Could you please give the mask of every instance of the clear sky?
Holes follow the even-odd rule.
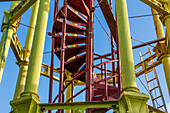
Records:
[[[17,60],[16,59],[11,48],[10,48],[7,59],[4,72],[0,86],[0,105],[1,113],[6,113],[10,111],[11,107],[9,103],[13,98],[14,93],[19,69],[18,65],[16,65]],[[136,39],[145,42],[150,41],[156,39],[156,35],[152,18],[151,16],[149,17],[134,18],[129,19],[130,26],[131,36]],[[106,34],[103,30],[98,22],[95,17],[94,26],[95,32],[94,37],[95,35],[94,42],[94,49],[95,53],[104,54],[109,53],[110,51],[110,45]],[[129,17],[134,16],[142,15],[151,14],[151,10],[150,7],[143,3],[139,0],[127,0],[128,12]],[[49,79],[46,78],[41,76],[40,81],[38,92],[40,99],[41,102],[48,102],[48,87]],[[162,65],[161,65],[157,67],[156,68],[160,82],[164,97],[167,104],[170,102],[169,98],[166,84]],[[19,39],[22,46],[23,47],[24,45],[27,32],[27,27],[20,25],[17,31],[17,34]],[[140,61],[139,52],[143,53],[147,52],[147,47],[149,47],[152,51],[153,47],[147,46],[145,47],[141,47],[143,48],[133,50],[134,60],[135,64],[139,63]],[[52,25],[53,21],[54,0],[51,0],[47,30],[47,32],[51,32]],[[102,13],[101,12],[100,8],[95,9],[95,13],[99,19],[106,30],[107,31],[109,31],[105,20]],[[3,16],[3,11],[5,10],[9,10],[10,6],[10,2],[0,2],[0,20],[2,20]],[[22,17],[21,23],[23,23],[27,25],[29,24],[29,18],[31,11],[31,7]],[[46,34],[46,39],[45,43],[44,52],[50,51],[51,49],[51,37],[47,35]],[[44,54],[43,59],[43,63],[50,65],[50,54]],[[138,87],[142,93],[144,93],[148,94],[148,93],[139,81],[137,78],[137,83]],[[54,89],[53,98],[58,93],[57,89],[58,87],[58,83],[54,81]],[[57,57],[55,57],[55,67],[59,67],[59,62]],[[147,86],[146,81],[143,74],[140,77],[144,84]],[[132,45],[142,44],[141,43],[134,40],[132,40]],[[151,100],[149,100],[147,104],[151,104]],[[2,32],[0,32],[0,39],[2,36]],[[97,1],[95,0],[95,4],[97,4]],[[113,7],[114,5],[114,0],[113,1]],[[169,104],[169,108],[170,108],[170,104]]]

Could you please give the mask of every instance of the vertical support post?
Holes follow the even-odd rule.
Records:
[[[64,80],[64,78],[65,74],[64,76],[65,71],[64,67],[65,57],[65,47],[66,33],[66,29],[67,15],[67,8],[66,4],[67,6],[67,2],[68,1],[64,0],[64,4],[65,6],[63,10],[63,12],[65,15],[64,20],[63,18],[62,30],[62,34],[61,45],[61,49],[60,62],[61,60],[60,67],[60,77],[59,92],[59,103],[62,102],[63,98],[61,91],[63,90],[63,88],[64,82],[63,84]]]
[[[121,65],[120,56],[119,43],[118,38],[118,34],[117,23],[116,25],[116,36],[115,40],[117,45],[117,60],[118,58],[117,67],[118,81],[118,87],[119,89],[118,92],[119,90],[118,94],[120,95],[122,89],[121,80]]]
[[[126,0],[115,0],[116,9],[117,19],[118,32],[119,40],[120,52],[121,64],[122,80],[122,84],[123,90],[128,90],[139,91],[136,84],[136,79],[134,65],[132,50],[131,40],[130,33],[128,17],[127,11],[127,7]]]
[[[115,56],[114,43],[114,38],[112,34],[110,32],[111,40],[111,53],[112,59],[116,59],[115,58],[114,56]],[[115,62],[112,62],[112,75],[116,74],[115,73]],[[113,86],[116,86],[116,80],[114,76],[113,81]],[[110,7],[112,11],[112,0],[110,0]]]
[[[56,38],[52,37],[52,46],[51,59],[50,73],[50,78],[49,91],[49,103],[53,102],[52,101],[52,96],[53,82],[53,76],[54,62],[54,50],[55,46],[54,48],[55,43],[55,39]],[[51,113],[51,110],[49,110],[48,113]]]
[[[108,98],[108,91],[107,78],[107,67],[105,62],[104,66],[105,72],[105,100],[109,99]]]
[[[90,11],[89,22],[89,29],[87,43],[87,49],[88,47],[87,54],[87,71],[86,86],[88,87],[86,95],[87,99],[87,101],[92,101],[92,85],[91,87],[92,81],[92,74],[93,68],[92,70],[93,60],[93,32],[94,34],[93,26],[94,12],[92,11]],[[94,6],[94,1],[92,0],[90,0],[90,8],[92,9]]]
[[[170,96],[170,71],[169,73],[170,65],[170,15],[166,15],[162,18],[162,22],[165,24],[167,32],[166,40],[167,42],[167,49],[165,53],[166,54],[162,54],[159,59],[162,61],[163,66],[165,74],[167,84],[169,93]],[[167,0],[167,5],[170,12],[170,2],[168,1]],[[163,35],[163,32],[162,34],[163,31],[160,31],[159,34]],[[160,23],[159,26],[160,28]]]
[[[60,62],[61,60],[60,65],[60,76],[59,91],[59,98],[58,102],[60,103],[63,102],[64,98],[64,97],[63,93],[65,92],[61,93],[62,89],[63,91],[64,81],[65,71],[64,67],[65,57],[65,47],[66,33],[66,29],[67,15],[67,0],[64,0],[64,5],[63,12],[65,16],[64,16],[63,20],[62,29],[62,34],[61,45],[61,49]],[[62,110],[57,111],[60,113],[61,113],[65,112]]]
[[[10,11],[8,11],[4,11],[4,18],[5,16],[4,20],[4,24],[3,22],[1,30],[3,33],[0,44],[0,84],[1,82],[1,81],[5,65],[7,56],[8,54],[9,49],[11,41],[13,34],[17,33],[16,32],[16,27],[12,25],[11,24],[9,21],[11,15],[10,12],[11,10],[17,6],[20,2],[21,1],[12,1],[10,8]],[[14,24],[13,22],[12,24]]]
[[[39,83],[40,75],[41,66],[43,54],[44,45],[46,32],[48,17],[49,10],[50,0],[41,0],[40,2],[38,14],[35,30],[36,31],[34,35],[32,48],[31,51],[30,60],[28,68],[27,78],[26,79],[26,83],[24,91],[25,92],[20,95],[22,96],[26,96],[31,94],[37,97],[38,99],[38,95],[37,92]]]
[[[121,67],[122,77],[121,75],[122,81],[122,86],[123,90],[121,93],[120,99],[119,102],[119,112],[124,113],[124,112],[133,113],[137,113],[141,112],[142,113],[149,112],[147,107],[146,103],[149,97],[148,95],[142,94],[140,93],[138,88],[137,88],[135,71],[134,66],[133,56],[132,51],[131,39],[129,25],[128,17],[126,0],[115,0],[116,9],[117,19],[118,37],[120,53]],[[118,78],[119,80],[121,79],[119,78]]]
[[[18,78],[15,90],[14,99],[19,98],[21,93],[24,91],[25,84],[26,80],[27,72],[29,60],[31,49],[33,39],[34,33],[35,30],[29,27],[27,33],[27,35],[25,43],[23,50],[23,57],[21,62],[19,62],[20,67],[19,71]],[[37,17],[39,5],[39,0],[37,0],[33,6],[32,8],[32,12],[31,14],[29,26],[33,27],[34,28],[35,28]]]
[[[67,100],[71,98],[72,98],[71,103],[72,102],[75,100],[71,97],[73,97],[74,93],[74,82],[73,80],[72,84],[67,87],[66,96],[66,100]],[[68,71],[66,71],[65,74],[67,72],[66,77],[67,80],[71,80],[71,75],[73,74]],[[67,109],[66,108],[65,113],[70,113],[73,111],[71,109]],[[75,56],[74,56],[69,59],[70,60],[76,59],[75,58]],[[77,36],[77,34],[70,34],[70,36]],[[78,24],[71,22],[71,24],[76,25]],[[74,12],[77,13],[79,13],[77,11],[73,9]],[[70,47],[75,47],[75,45],[70,45]]]

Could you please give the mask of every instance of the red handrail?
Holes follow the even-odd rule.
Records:
[[[81,72],[70,81],[63,89],[60,93],[64,93],[63,92],[72,82],[72,81],[76,79],[85,72],[88,70],[85,70]],[[59,95],[60,94],[58,94],[53,101],[53,104],[55,102]]]

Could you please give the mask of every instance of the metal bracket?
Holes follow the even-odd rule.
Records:
[[[153,55],[141,62],[136,65],[135,64],[135,69],[137,69],[141,67],[143,68],[141,69],[140,70],[136,72],[136,77],[140,76],[141,75],[155,67],[161,64],[161,61],[157,60],[157,61],[150,65],[149,64],[150,61],[159,56],[156,54]]]

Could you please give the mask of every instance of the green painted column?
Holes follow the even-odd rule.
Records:
[[[24,91],[25,92],[20,95],[22,96],[29,95],[31,94],[35,96],[38,96],[37,93],[39,83],[40,75],[41,66],[43,55],[44,46],[46,31],[48,18],[49,10],[50,0],[41,0],[40,2],[38,15],[36,24],[34,37],[33,39],[33,43],[31,51],[30,59],[28,69],[25,88]]]
[[[117,19],[118,34],[119,42],[120,55],[121,63],[121,71],[122,77],[121,75],[122,82],[122,86],[123,90],[119,98],[119,112],[122,113],[149,113],[146,103],[149,98],[149,95],[142,94],[140,93],[138,88],[137,88],[135,71],[134,67],[134,63],[132,49],[131,39],[129,26],[128,15],[127,9],[126,0],[115,0],[116,9]]]
[[[133,90],[138,91],[136,83],[136,78],[135,74],[134,63],[132,51],[131,37],[130,34],[129,23],[127,9],[126,0],[115,0],[116,9],[117,19],[118,33],[119,41],[120,53],[121,63],[122,81],[122,86],[123,90]]]
[[[24,48],[23,49],[23,56],[22,61],[19,62],[20,69],[19,70],[18,78],[15,90],[14,99],[19,98],[21,93],[24,91],[25,84],[26,80],[27,72],[29,60],[31,49],[34,33],[34,31],[36,30],[32,29],[35,28],[37,17],[39,5],[39,1],[41,0],[37,0],[33,6],[32,8],[32,12],[31,14],[29,26],[34,27],[32,28],[31,28],[29,27],[27,33],[27,35]]]
[[[4,11],[4,18],[5,16],[1,31],[3,32],[3,33],[0,44],[0,84],[1,82],[1,81],[4,69],[5,64],[9,49],[11,40],[12,39],[12,35],[17,32],[16,31],[16,30],[15,26],[13,26],[7,21],[9,21],[10,13],[9,11]],[[19,1],[13,1],[11,4],[10,10],[11,10],[15,7],[21,2]]]
[[[160,19],[162,19],[162,21],[166,27],[167,32],[166,41],[166,46],[167,48],[165,52],[161,55],[159,59],[162,61],[163,66],[165,74],[167,85],[169,93],[170,96],[170,71],[169,73],[170,65],[170,15],[166,15]],[[170,12],[170,2],[167,2],[167,5]]]

